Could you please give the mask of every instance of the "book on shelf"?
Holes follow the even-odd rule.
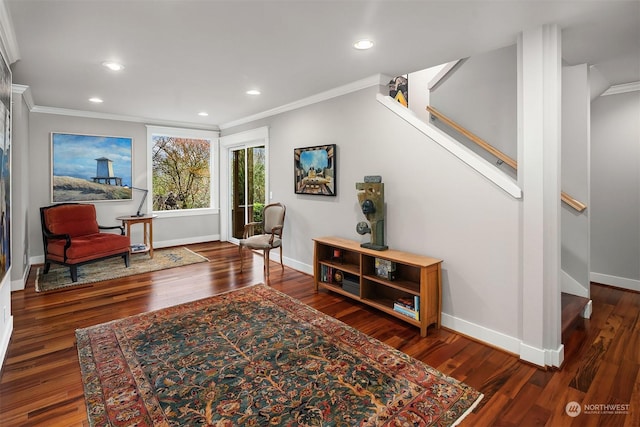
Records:
[[[394,310],[409,317],[419,320],[420,304],[420,297],[416,295],[412,297],[410,296],[397,298],[394,302]]]
[[[320,279],[322,282],[329,283],[334,283],[336,282],[335,277],[335,273],[337,270],[332,267],[325,265],[321,265],[320,272]]]
[[[414,319],[416,320],[420,320],[419,317],[419,312],[418,310],[414,310],[406,307],[397,302],[395,302],[393,307],[395,311],[401,314]]]
[[[420,303],[420,297],[416,295],[417,296],[409,297],[401,297],[399,298],[394,302],[404,307],[412,310],[419,311]]]
[[[130,247],[131,251],[143,251],[147,249],[147,246],[144,244],[132,244]]]

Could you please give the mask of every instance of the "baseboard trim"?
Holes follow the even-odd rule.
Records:
[[[5,324],[5,328],[2,334],[2,341],[0,344],[0,370],[4,366],[4,362],[8,351],[8,349],[12,335],[13,329],[13,316],[9,316]]]
[[[154,249],[159,248],[163,248],[184,245],[201,243],[205,243],[220,240],[220,234],[214,235],[206,235],[187,238],[169,240],[154,242]]]
[[[589,301],[582,311],[581,316],[586,319],[590,319],[592,314],[593,308],[592,300],[589,300]]]
[[[289,257],[283,256],[283,261],[286,266],[296,270],[313,276],[313,266],[308,264],[303,263],[299,261]],[[274,261],[279,262],[279,253],[276,251],[272,251],[270,254],[270,258]]]
[[[11,291],[18,291],[26,289],[26,285],[29,273],[31,266],[29,263],[25,268],[23,275],[21,279],[11,281]]]
[[[44,262],[44,255],[39,255],[37,256],[33,256],[29,258],[29,263],[30,267],[37,264],[43,264]]]
[[[540,349],[521,342],[520,349],[520,359],[526,362],[542,367],[553,367],[560,368],[564,360],[564,345],[562,344],[556,349]]]
[[[630,290],[640,292],[640,280],[631,279],[627,278],[604,274],[594,272],[590,272],[590,281],[602,284]]]
[[[562,344],[555,350],[545,349],[545,365],[560,368],[564,360],[564,345]]]
[[[542,349],[531,346],[524,343],[520,339],[473,323],[442,312],[441,320],[442,326],[456,333],[469,337],[469,338],[514,355],[524,361],[543,368],[549,366],[560,367],[564,359],[564,346],[562,345],[557,349]]]
[[[546,359],[547,359],[545,350],[520,342],[520,347],[519,351],[520,359],[538,366],[546,366]]]
[[[446,313],[442,313],[441,318],[442,326],[482,342],[516,355],[520,355],[520,340],[502,333],[473,323]]]

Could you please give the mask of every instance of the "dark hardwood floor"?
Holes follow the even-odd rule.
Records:
[[[420,338],[418,329],[376,310],[327,291],[314,292],[312,277],[288,268],[283,273],[277,264],[272,263],[270,285],[476,388],[486,395],[480,404],[461,426],[640,426],[640,294],[592,284],[593,315],[591,319],[575,322],[572,333],[566,335],[565,364],[561,370],[544,371],[522,362],[516,357],[443,329],[430,328],[426,338]],[[209,262],[83,286],[46,294],[37,294],[34,289],[35,267],[30,273],[26,290],[12,293],[13,336],[0,378],[0,426],[88,426],[75,340],[75,329],[85,327],[139,313],[194,300],[263,281],[261,256],[246,256],[245,273],[240,273],[237,247],[227,243],[213,242],[188,246],[193,250],[209,258]],[[572,400],[587,406],[592,413],[569,417],[564,408]],[[616,405],[626,414],[610,414],[604,405]]]

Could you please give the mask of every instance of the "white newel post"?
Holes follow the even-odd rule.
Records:
[[[522,218],[522,341],[520,351],[521,359],[542,366],[560,366],[564,357],[561,339],[560,252],[560,218],[561,102],[561,33],[558,25],[547,25],[522,32],[518,45],[518,103],[519,107],[518,146],[519,183],[523,191]]]

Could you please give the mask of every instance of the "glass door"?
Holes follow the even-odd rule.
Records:
[[[220,137],[220,237],[221,241],[228,241],[237,244],[243,233],[244,225],[252,221],[260,221],[264,205],[270,196],[268,179],[269,173],[269,134],[268,127],[262,127]]]
[[[230,187],[229,196],[230,236],[232,241],[243,237],[244,225],[250,222],[260,222],[266,198],[265,145],[259,146],[250,146],[234,147],[230,149],[229,157]]]

